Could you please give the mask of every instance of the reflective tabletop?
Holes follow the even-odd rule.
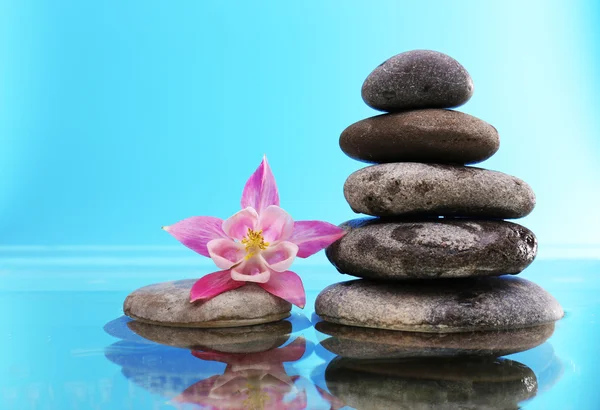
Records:
[[[322,409],[354,408],[361,409],[495,408],[560,409],[599,409],[600,391],[596,386],[599,372],[597,315],[600,311],[600,260],[589,257],[548,257],[537,260],[521,275],[541,285],[558,299],[567,314],[553,329],[541,329],[540,345],[518,353],[495,357],[475,352],[492,340],[529,344],[528,336],[471,334],[444,340],[401,332],[389,334],[354,328],[340,328],[321,322],[312,307],[319,290],[332,283],[349,279],[321,260],[316,264],[298,264],[294,269],[304,280],[308,301],[305,310],[294,309],[289,320],[250,327],[208,330],[163,328],[136,322],[123,316],[122,303],[129,292],[143,285],[168,280],[199,277],[210,270],[188,254],[131,248],[78,251],[44,249],[4,252],[0,268],[1,334],[3,347],[0,362],[0,408],[5,409]],[[470,348],[476,354],[463,354]]]

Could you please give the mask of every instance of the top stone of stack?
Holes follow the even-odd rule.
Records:
[[[474,89],[472,79],[464,67],[454,59],[449,56],[439,52],[427,50],[413,50],[396,55],[387,60],[375,69],[367,78],[362,87],[362,97],[366,104],[377,110],[389,112],[393,112],[423,108],[450,108],[457,107],[467,102],[472,96]]]

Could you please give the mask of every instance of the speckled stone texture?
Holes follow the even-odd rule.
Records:
[[[463,104],[469,100],[474,91],[473,82],[469,74],[463,66],[451,57],[439,52],[427,50],[414,50],[399,54],[390,58],[376,68],[366,79],[362,87],[362,97],[365,103],[375,109],[388,112],[419,108],[452,108]]]
[[[485,356],[493,356],[498,357],[528,350],[540,345],[546,341],[554,332],[555,323],[518,329],[477,332],[447,333],[427,333],[405,332],[393,330],[373,329],[335,324],[322,321],[315,324],[316,331],[332,336],[321,341],[321,345],[327,350],[339,356],[360,359],[372,359],[426,357]]]
[[[394,221],[376,218],[363,218],[349,221],[341,225],[349,233],[326,249],[326,256],[340,272],[359,277],[374,279],[423,279],[486,276],[496,276],[506,274],[517,274],[527,267],[535,258],[537,250],[537,242],[533,233],[525,227],[514,223],[496,220],[452,219],[447,218],[441,219],[404,220]]]
[[[384,115],[368,118],[351,125],[343,131],[340,137],[340,146],[343,152],[353,159],[373,163],[404,162],[424,162],[466,164],[480,162],[492,156],[499,149],[499,135],[494,127],[482,120],[462,112],[440,109],[425,109]]]
[[[263,352],[280,346],[288,340],[292,330],[292,324],[287,320],[257,325],[232,328],[203,329],[195,328],[168,327],[144,323],[135,320],[126,324],[130,330],[148,340],[164,345],[195,350],[208,350],[229,353],[248,353]]]
[[[334,358],[325,370],[325,378],[329,392],[348,406],[358,409],[420,409],[518,409],[520,402],[534,397],[539,389],[535,373],[528,367],[518,362],[505,359],[484,358],[458,359],[420,359],[400,361],[370,361],[341,358]]]
[[[351,326],[418,332],[447,333],[525,328],[550,323],[562,318],[564,313],[558,302],[548,293],[536,284],[521,278],[510,276],[458,279],[440,279],[433,281],[390,282],[374,281],[363,279],[339,283],[327,287],[317,297],[315,304],[315,311],[324,321]]]
[[[355,212],[375,216],[394,216],[419,215],[480,217],[489,218],[519,218],[528,215],[535,206],[535,196],[531,188],[523,181],[515,177],[499,172],[472,167],[416,163],[389,163],[366,167],[355,172],[349,176],[344,185],[344,194],[348,203]]]
[[[141,288],[133,292],[126,298],[123,308],[125,315],[142,322],[166,326],[212,328],[245,326],[271,322],[283,319],[290,315],[291,304],[265,291],[258,286],[250,283],[237,289],[225,292],[205,302],[190,303],[189,298],[190,290],[196,279],[191,279],[155,284]]]

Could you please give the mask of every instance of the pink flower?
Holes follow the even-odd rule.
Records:
[[[211,258],[220,271],[206,275],[196,282],[191,290],[191,302],[209,299],[221,293],[240,287],[249,282],[255,283],[268,292],[302,308],[305,304],[305,296],[302,282],[297,274],[288,270],[296,256],[305,258],[325,248],[345,234],[344,230],[327,222],[315,221],[294,221],[279,205],[279,195],[275,180],[265,156],[262,162],[248,180],[244,188],[241,201],[242,210],[224,221],[214,217],[190,217],[170,226],[163,228],[183,244],[200,254]]]

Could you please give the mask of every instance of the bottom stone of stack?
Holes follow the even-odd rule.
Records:
[[[547,292],[536,284],[521,278],[510,276],[452,279],[425,281],[386,282],[362,279],[334,284],[324,289],[318,296],[315,303],[315,311],[324,321],[351,326],[415,332],[450,333],[526,328],[552,323],[563,317],[564,313],[558,302]]]

